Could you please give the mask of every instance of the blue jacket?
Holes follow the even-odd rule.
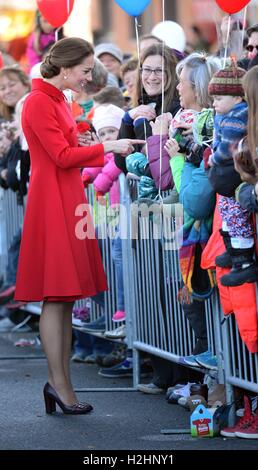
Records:
[[[185,162],[181,178],[181,186],[179,199],[188,215],[197,220],[205,219],[213,214],[215,206],[215,193],[204,170],[204,163],[202,160],[200,167],[198,168],[191,163]]]
[[[227,114],[221,115],[216,115],[214,120],[215,138],[214,136],[213,149],[214,151],[212,159],[215,165],[222,165],[227,164],[228,160],[231,160],[240,140],[246,135],[247,131],[248,109],[246,102],[242,101],[241,103],[235,105]]]

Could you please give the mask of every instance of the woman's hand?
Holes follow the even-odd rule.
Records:
[[[209,167],[213,167],[214,166],[213,157],[213,153],[211,153],[208,158],[207,166]]]
[[[171,159],[179,153],[179,146],[176,140],[174,139],[168,139],[164,146],[164,148],[167,152],[170,157]]]
[[[138,144],[143,145],[146,143],[144,140],[124,139],[119,139],[121,140],[113,141],[107,141],[103,143],[104,151],[105,153],[112,152],[120,154],[120,155],[125,157],[130,154],[134,152],[134,148],[133,146]]]
[[[95,143],[99,143],[99,139],[97,137],[95,133],[90,133],[92,132],[88,131],[83,134],[78,134],[78,142],[79,146],[83,147],[87,147],[97,144]]]
[[[152,135],[167,135],[169,127],[172,117],[171,113],[163,113],[163,114],[157,117],[155,121],[156,122],[150,122],[150,125],[152,129]]]
[[[149,121],[154,120],[156,117],[156,113],[155,109],[151,106],[147,105],[141,105],[137,107],[130,110],[129,113],[130,117],[134,120],[136,120],[138,118],[144,118],[148,120]]]

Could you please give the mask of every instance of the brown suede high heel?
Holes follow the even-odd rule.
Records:
[[[56,404],[58,404],[64,414],[71,414],[75,415],[80,414],[85,414],[93,410],[93,408],[90,404],[83,402],[79,402],[72,405],[67,405],[63,403],[52,386],[48,383],[46,383],[43,390],[44,398],[45,402],[46,414],[50,414],[56,411]]]

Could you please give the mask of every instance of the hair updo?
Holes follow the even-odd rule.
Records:
[[[40,67],[40,71],[43,78],[49,79],[60,74],[61,67],[70,68],[75,66],[81,64],[84,59],[91,55],[94,55],[94,50],[91,44],[85,40],[80,38],[65,38],[56,42],[51,48],[47,54]]]

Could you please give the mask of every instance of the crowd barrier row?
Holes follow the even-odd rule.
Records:
[[[176,234],[175,217],[166,217],[163,205],[157,200],[154,213],[141,211],[138,205],[135,184],[121,176],[121,197],[123,208],[120,221],[122,242],[126,320],[126,340],[128,347],[134,350],[134,387],[140,381],[139,352],[143,351],[177,363],[180,357],[191,354],[195,341],[194,334],[177,299],[180,285],[180,276],[177,242],[173,235],[169,241],[169,249],[167,234]],[[232,386],[238,386],[258,394],[258,354],[250,354],[241,339],[233,315],[225,320],[219,300],[218,292],[214,288],[214,292],[206,304],[206,318],[209,347],[218,359],[217,375],[219,383],[225,383],[228,403],[232,401]],[[4,272],[7,260],[7,251],[13,237],[22,224],[23,208],[17,206],[16,195],[10,190],[0,192],[0,214],[1,218],[0,235],[0,261],[1,273]],[[105,294],[106,329],[111,330],[118,326],[112,322],[112,316],[116,310],[116,278],[111,253],[111,238],[100,235],[100,242],[104,266],[108,281],[109,289]],[[90,204],[93,208],[94,217],[98,221],[93,191],[89,189],[87,193]],[[101,313],[100,308],[92,301],[91,320],[96,319]],[[32,313],[40,312],[40,304],[30,304],[25,308]],[[86,304],[84,300],[77,302],[78,307]]]

